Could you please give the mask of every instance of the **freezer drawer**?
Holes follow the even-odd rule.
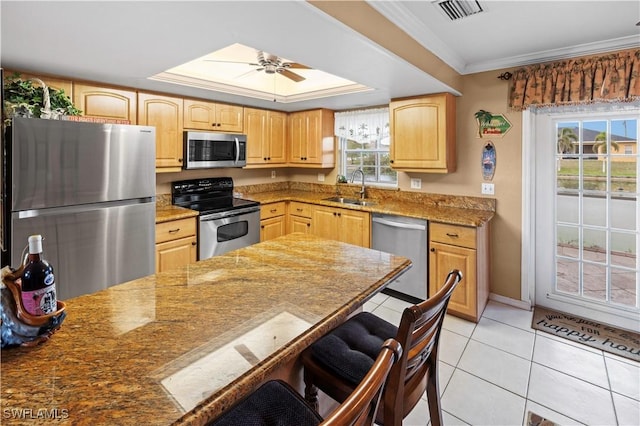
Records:
[[[39,233],[43,235],[43,255],[54,267],[58,297],[61,300],[98,291],[113,285],[155,273],[155,201],[135,204],[112,204],[50,209],[12,214],[11,265],[17,267],[21,262],[21,251],[26,246],[28,235]]]
[[[388,288],[417,299],[426,300],[428,293],[428,283],[427,220],[391,215],[374,214],[372,218],[372,249],[382,251],[409,258],[412,262],[412,268],[390,284]]]

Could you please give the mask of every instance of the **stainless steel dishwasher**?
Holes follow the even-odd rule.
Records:
[[[372,221],[372,249],[382,251],[409,258],[413,265],[408,271],[390,284],[387,288],[400,293],[399,296],[409,301],[416,302],[415,299],[426,300],[428,293],[428,283],[427,220],[394,215],[373,214]]]

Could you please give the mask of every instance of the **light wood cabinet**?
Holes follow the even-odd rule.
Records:
[[[197,218],[187,218],[166,222],[156,224],[156,273],[165,271],[179,267],[197,261],[197,249],[196,224]]]
[[[265,241],[279,237],[286,234],[286,202],[277,202],[266,204],[261,206],[260,221],[260,241]]]
[[[478,228],[430,222],[429,227],[429,295],[435,294],[445,281],[447,274],[453,269],[459,269],[462,273],[463,277],[451,297],[448,307],[448,312],[454,315],[477,322],[481,316],[488,300],[489,292],[489,247],[488,224]]]
[[[312,233],[312,219],[313,205],[305,203],[291,201],[288,203],[287,226],[287,233],[296,233],[294,232],[308,233]]]
[[[189,129],[215,131],[224,132],[243,132],[243,107],[234,105],[225,104],[189,99],[184,99],[184,128]]]
[[[266,167],[276,165],[286,165],[287,113],[244,107],[244,131],[247,136],[247,168],[256,167]]]
[[[289,148],[288,163],[297,167],[326,168],[335,166],[334,120],[333,111],[322,109],[294,112],[289,114]]]
[[[389,105],[391,143],[390,147],[391,167],[397,170],[428,173],[450,173],[456,171],[455,97],[448,93],[410,98],[399,100],[392,100]]]
[[[320,206],[314,206],[313,211],[313,233],[318,236],[368,248],[370,247],[371,229],[370,213],[348,209]]]
[[[82,111],[83,116],[103,118],[114,120],[125,120],[132,124],[137,124],[137,95],[135,91],[112,87],[105,87],[96,85],[81,83],[73,83],[73,101],[75,106]]]
[[[138,92],[138,124],[143,125],[155,126],[156,130],[156,172],[177,172],[181,171],[183,162],[183,99],[181,98]]]

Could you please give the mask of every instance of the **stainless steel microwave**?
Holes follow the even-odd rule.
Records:
[[[246,135],[222,133],[184,131],[184,169],[196,169],[230,167],[242,167],[246,165]]]

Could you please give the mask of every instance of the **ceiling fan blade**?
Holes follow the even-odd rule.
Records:
[[[257,63],[247,62],[235,61],[215,60],[209,59],[205,59],[205,61],[221,63],[241,64],[244,64],[254,66],[259,66],[261,65]]]
[[[312,69],[312,68],[302,64],[293,62],[288,62],[281,65],[284,67],[294,69]]]
[[[250,74],[252,74],[261,70],[262,69],[252,69],[248,71],[241,74],[236,77],[236,79],[240,79]]]
[[[305,80],[305,78],[297,74],[286,69],[279,69],[278,72],[284,76],[294,81],[295,82],[299,82]]]

